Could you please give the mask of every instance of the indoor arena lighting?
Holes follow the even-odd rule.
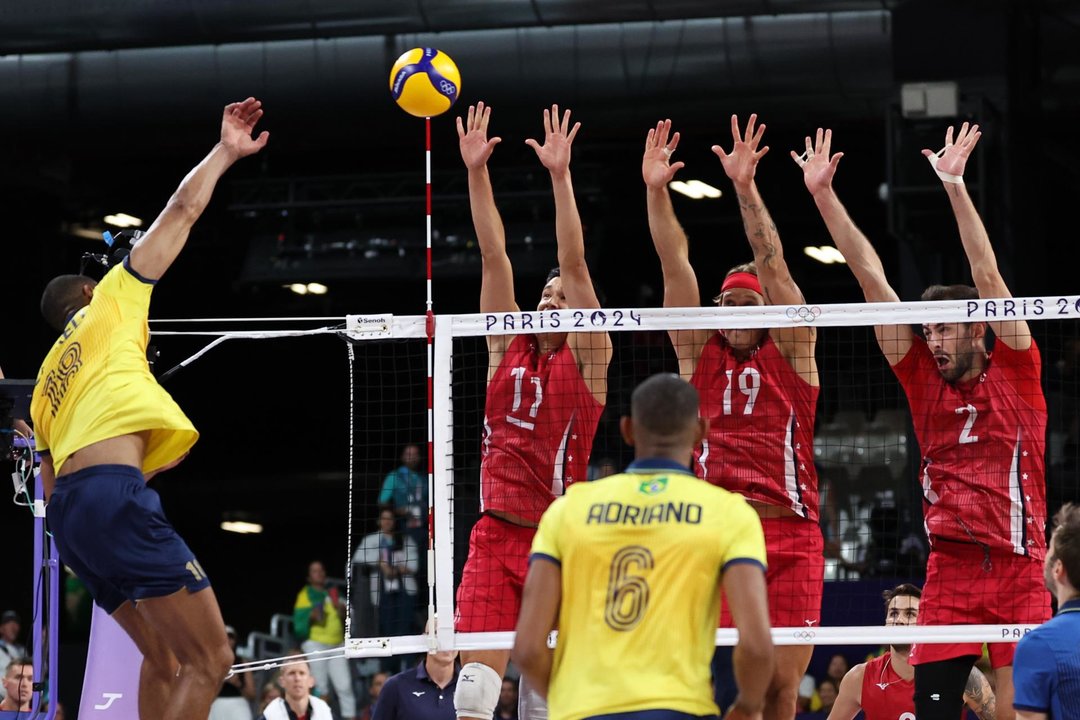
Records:
[[[242,521],[223,521],[220,526],[222,530],[242,534],[257,534],[263,532],[263,526],[257,523]]]
[[[846,261],[841,253],[834,246],[808,246],[803,248],[805,254],[815,260],[824,264],[846,263]]]
[[[117,213],[104,216],[104,222],[111,225],[122,228],[137,227],[141,227],[144,222],[140,218],[123,213]]]
[[[722,193],[721,190],[699,180],[680,181],[676,180],[669,183],[670,189],[693,199],[701,199],[708,198],[713,199],[721,197]]]
[[[308,283],[306,287],[307,292],[311,294],[318,295],[323,295],[327,293],[328,289],[326,285],[319,283]]]
[[[295,283],[284,286],[293,292],[299,295],[306,295],[308,292],[308,285],[301,283]]]

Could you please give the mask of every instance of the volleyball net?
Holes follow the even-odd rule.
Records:
[[[482,603],[458,603],[473,529],[495,524],[489,539],[505,566],[525,566],[531,531],[490,518],[498,514],[526,524],[539,518],[538,495],[512,496],[517,480],[543,480],[553,498],[574,482],[597,481],[626,467],[634,452],[620,437],[619,419],[629,413],[632,390],[653,373],[680,371],[680,339],[689,337],[698,356],[719,327],[728,333],[770,328],[772,336],[812,327],[816,343],[785,358],[789,366],[806,368],[812,351],[819,389],[812,397],[817,416],[805,430],[811,449],[799,447],[802,434],[791,425],[786,436],[768,430],[775,407],[760,377],[737,370],[710,380],[710,392],[703,393],[703,413],[724,430],[695,452],[694,469],[722,487],[732,479],[750,488],[754,461],[789,453],[790,476],[775,478],[781,494],[770,503],[784,505],[820,530],[824,588],[819,614],[809,622],[773,623],[776,644],[851,645],[1014,641],[1032,626],[1012,618],[999,622],[886,628],[882,592],[902,583],[924,584],[930,550],[924,523],[923,461],[905,392],[879,346],[874,326],[919,333],[931,325],[1026,319],[1041,355],[1041,393],[1047,405],[1045,446],[1023,449],[1045,454],[1046,511],[1024,485],[1004,524],[1030,542],[1076,482],[1080,364],[1080,297],[1070,296],[992,300],[724,308],[566,310],[437,316],[430,347],[426,317],[351,315],[342,325],[309,331],[337,335],[349,354],[348,468],[334,488],[325,488],[328,504],[348,514],[340,549],[350,602],[346,654],[352,657],[403,655],[437,648],[509,649],[514,623]],[[512,355],[539,335],[566,333],[568,344],[607,334],[613,351],[602,384],[604,405],[590,416],[588,395],[596,396],[596,383],[575,386],[568,379],[546,387],[512,362]],[[431,454],[420,444],[423,498],[382,493],[387,475],[400,465],[405,439],[422,439],[431,425]],[[516,591],[503,572],[483,567],[469,579],[487,597],[512,598]],[[532,446],[491,446],[516,435],[499,435],[499,425],[536,438]],[[960,528],[992,505],[973,497],[956,519]],[[506,417],[488,417],[489,387],[501,386]],[[805,552],[802,539],[780,537],[779,552]],[[979,442],[964,445],[972,469],[982,464]],[[717,644],[735,644],[736,630],[720,628]],[[977,602],[1007,606],[1007,596],[988,595]],[[501,491],[484,486],[493,475],[505,482]],[[956,593],[970,593],[974,586],[958,578]],[[773,588],[796,599],[803,587]],[[394,519],[384,529],[379,522],[388,505]],[[963,426],[972,416],[970,410],[956,410]],[[548,346],[540,362],[552,361],[556,350]],[[328,572],[337,576],[340,564],[333,555]],[[1032,404],[1033,398],[1005,398],[1005,402]],[[797,385],[798,372],[779,375]],[[490,383],[495,372],[504,372],[501,383]],[[325,533],[338,533],[328,518]]]

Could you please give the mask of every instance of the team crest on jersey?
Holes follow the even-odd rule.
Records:
[[[643,481],[639,486],[639,491],[644,494],[649,495],[656,495],[666,490],[668,479],[667,477],[660,477]]]

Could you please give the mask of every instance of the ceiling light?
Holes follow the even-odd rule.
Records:
[[[670,189],[693,199],[702,199],[706,198],[715,199],[722,196],[721,190],[699,180],[680,181],[676,180],[668,184]]]
[[[815,260],[824,264],[832,264],[836,263],[845,264],[846,261],[842,254],[833,246],[808,246],[803,248],[805,254]]]
[[[257,534],[263,532],[263,526],[257,523],[242,521],[223,521],[220,526],[224,531],[242,534]]]
[[[117,213],[108,215],[104,217],[104,222],[111,225],[123,228],[136,227],[141,227],[144,222],[140,218],[123,213]]]
[[[316,295],[323,295],[327,293],[328,289],[326,285],[319,283],[313,283],[315,282],[306,284],[306,292]]]
[[[285,287],[298,295],[306,295],[308,292],[308,286],[302,283],[294,283],[283,287]]]

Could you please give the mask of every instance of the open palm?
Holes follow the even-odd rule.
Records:
[[[560,121],[558,105],[553,105],[550,111],[545,108],[543,115],[545,134],[543,145],[533,139],[525,140],[526,144],[533,148],[544,167],[553,173],[568,171],[571,155],[571,146],[580,126],[579,122],[570,127],[571,110],[566,110]]]
[[[736,186],[745,186],[750,184],[754,178],[758,162],[769,150],[768,145],[758,150],[766,126],[762,124],[756,127],[757,115],[751,114],[744,134],[740,132],[737,115],[731,115],[731,127],[734,144],[731,152],[727,153],[718,145],[713,145],[712,150],[720,159],[726,174]]]
[[[458,117],[456,123],[459,140],[459,147],[465,165],[470,169],[478,169],[486,164],[492,153],[495,145],[502,141],[500,137],[488,139],[487,132],[491,110],[490,106],[485,106],[482,101],[475,106],[469,106],[466,123],[463,123],[462,118]]]
[[[922,154],[928,158],[933,155],[939,156],[935,168],[938,172],[962,177],[966,168],[966,164],[981,135],[977,123],[969,127],[969,123],[964,122],[954,141],[953,134],[955,129],[951,126],[946,130],[945,147],[936,153],[928,149],[923,149]]]
[[[264,131],[255,138],[251,137],[255,127],[263,113],[261,102],[250,96],[244,101],[227,105],[224,111],[221,130],[221,143],[239,158],[245,157],[261,150],[267,143],[270,132]]]
[[[806,149],[802,156],[792,151],[791,156],[802,168],[805,184],[809,192],[813,195],[830,188],[840,159],[844,153],[831,154],[831,130],[818,128],[815,141],[808,136],[805,138]]]
[[[657,123],[656,127],[649,130],[646,141],[642,164],[642,176],[648,188],[663,188],[672,180],[676,172],[685,165],[681,162],[671,163],[670,158],[678,146],[680,135],[676,132],[669,137],[672,122],[668,119]]]

